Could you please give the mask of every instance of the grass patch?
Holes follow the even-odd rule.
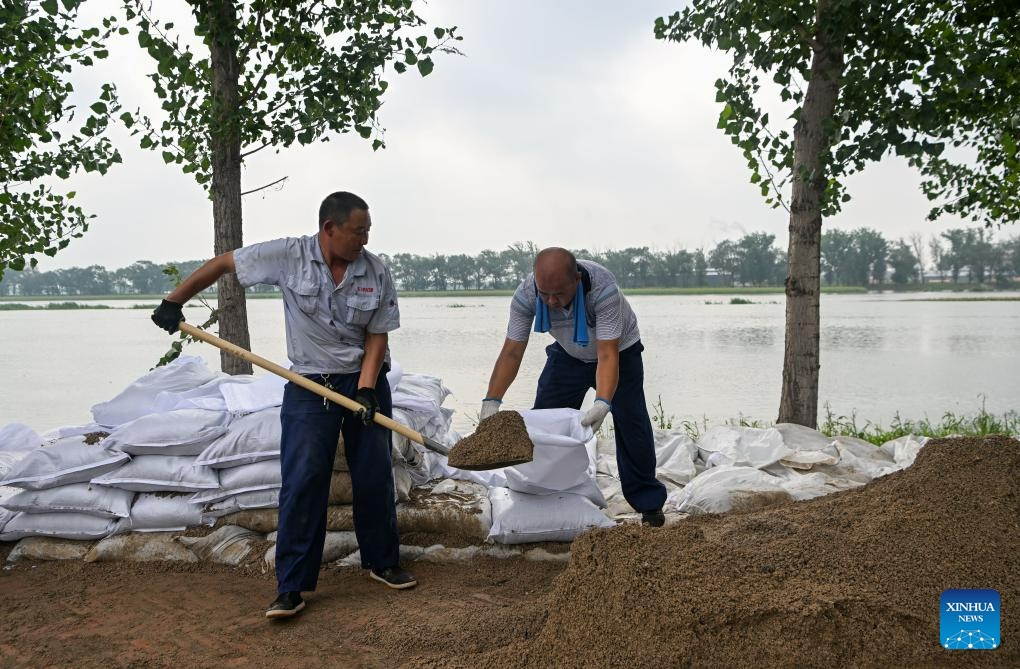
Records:
[[[1011,410],[999,415],[988,412],[983,397],[980,409],[975,414],[958,414],[947,410],[939,420],[934,421],[926,417],[916,420],[903,419],[898,411],[888,426],[865,420],[861,421],[853,411],[849,416],[836,416],[827,402],[825,406],[826,416],[819,426],[819,431],[829,437],[844,436],[856,437],[877,445],[911,434],[936,438],[952,436],[968,436],[979,437],[995,434],[1003,434],[1020,438],[1020,412]],[[652,425],[660,430],[682,429],[695,441],[711,427],[708,417],[697,419],[684,419],[665,412],[660,395],[652,407]],[[722,424],[737,427],[767,428],[773,426],[772,422],[755,419],[738,414],[737,418],[726,419]]]
[[[20,303],[0,303],[0,311],[39,310],[83,310],[106,309],[113,309],[108,305],[98,305],[82,304],[74,302],[61,302],[38,306]]]
[[[744,305],[755,304],[754,301],[739,297],[734,297],[730,299],[729,304],[734,305]]]

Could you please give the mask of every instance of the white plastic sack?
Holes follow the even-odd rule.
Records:
[[[118,521],[87,514],[69,513],[19,513],[7,523],[0,535],[0,541],[12,541],[31,536],[44,536],[80,540],[91,540],[100,539],[109,535],[115,530]]]
[[[180,409],[163,413],[148,414],[115,428],[104,441],[103,445],[134,455],[194,456],[199,454],[212,442],[227,432],[228,413],[203,409]]]
[[[390,369],[386,376],[388,384],[391,390],[396,388],[399,384],[403,376],[404,371],[401,365],[396,361],[391,359],[390,364]]]
[[[571,541],[584,531],[594,527],[611,527],[616,524],[603,514],[597,507],[584,497],[567,493],[543,495],[532,495],[511,490],[507,488],[493,488],[489,492],[493,520],[488,539],[501,543],[512,544],[551,541]]]
[[[279,459],[273,459],[237,467],[219,470],[219,485],[214,489],[199,492],[191,498],[192,502],[199,504],[219,501],[235,495],[248,492],[280,488],[283,484]]]
[[[164,391],[157,394],[153,405],[156,412],[167,412],[182,409],[202,409],[226,413],[228,409],[220,387],[226,384],[239,385],[245,385],[255,382],[255,377],[248,375],[222,375],[196,388],[182,392],[172,391]]]
[[[236,567],[242,563],[254,547],[255,543],[262,540],[262,534],[258,533],[236,526],[224,526],[204,537],[177,537],[176,541],[184,545],[201,560]]]
[[[222,375],[209,369],[201,358],[194,356],[182,356],[167,365],[155,368],[131,384],[111,400],[94,405],[91,410],[95,422],[106,427],[115,427],[140,417],[157,411],[156,398],[162,392],[185,392],[196,388]]]
[[[103,431],[107,432],[110,430],[93,422],[87,424],[72,426],[68,426],[55,428],[46,432],[41,435],[44,443],[50,443],[68,437],[83,435],[90,433]]]
[[[2,502],[3,506],[9,510],[29,513],[56,513],[63,512],[82,513],[107,518],[124,518],[130,515],[134,493],[126,490],[97,486],[93,487],[87,483],[75,483],[42,490],[24,490]]]
[[[723,425],[711,428],[697,440],[697,444],[701,452],[701,456],[710,466],[729,465],[756,467],[761,468],[777,462],[794,452],[784,444],[783,435],[776,428],[762,428],[740,427]]]
[[[848,436],[835,437],[833,443],[840,455],[839,463],[829,466],[816,467],[812,470],[824,473],[830,477],[865,483],[898,470],[902,468],[895,462],[893,450],[882,448],[862,439]]]
[[[175,541],[173,536],[166,534],[129,534],[111,536],[102,540],[92,548],[84,558],[85,562],[107,561],[116,562],[176,562],[195,563],[199,561],[198,557],[182,544]]]
[[[0,507],[0,537],[1,537],[7,523],[17,515],[14,511],[10,511],[3,507]]]
[[[42,446],[43,440],[36,432],[26,425],[19,423],[11,423],[0,429],[0,452],[7,451],[28,451]]]
[[[816,465],[833,465],[839,461],[839,452],[830,438],[818,431],[805,426],[791,423],[779,423],[774,427],[782,436],[783,442],[791,452],[785,455],[780,461],[782,465],[799,469],[809,469]]]
[[[82,435],[60,439],[52,445],[35,449],[11,467],[6,475],[0,482],[0,486],[13,486],[25,489],[38,490],[74,483],[87,482],[94,477],[118,468],[131,458],[128,454],[103,447],[99,444],[87,445]]]
[[[141,455],[136,457],[130,462],[118,469],[91,480],[94,485],[110,486],[138,492],[156,492],[160,491],[183,492],[194,492],[217,489],[219,485],[216,471],[208,467],[194,465],[195,458],[182,456]]]
[[[279,488],[268,489],[238,494],[206,505],[203,514],[203,522],[207,523],[220,517],[245,510],[253,509],[278,508],[279,504]]]
[[[276,407],[241,416],[232,422],[226,432],[203,450],[198,456],[196,464],[208,466],[219,469],[235,467],[280,457],[280,448],[282,435],[280,409]]]
[[[709,469],[695,477],[676,497],[677,510],[691,515],[721,513],[737,510],[761,508],[792,499],[792,495],[783,488],[781,479],[753,467],[743,466],[723,465]]]
[[[923,448],[930,439],[925,436],[919,436],[911,434],[888,441],[882,444],[883,451],[891,452],[893,456],[895,464],[900,468],[905,468],[911,466],[914,462],[921,448]]]
[[[261,411],[282,404],[284,387],[288,381],[272,373],[264,376],[254,377],[254,382],[243,384],[225,384],[220,387],[220,392],[224,400],[228,412],[235,416]]]
[[[656,458],[656,476],[659,480],[681,486],[686,485],[698,474],[694,460],[698,454],[698,448],[694,441],[682,430],[674,430],[668,431],[654,430],[654,439]]]
[[[591,447],[594,451],[594,435],[590,427],[581,426],[582,412],[570,408],[521,411],[528,433],[534,444],[534,456],[531,462],[506,468],[505,473],[508,488],[520,492],[539,494],[570,490],[594,479],[594,467],[586,443],[592,442]]]
[[[173,495],[146,494],[140,494],[131,509],[129,519],[120,524],[118,531],[150,532],[183,531],[190,527],[202,524],[203,519],[200,505],[189,503],[187,494]]]
[[[80,541],[40,536],[21,539],[9,554],[7,560],[11,564],[25,559],[37,561],[82,560],[89,550],[89,544]]]
[[[337,532],[327,532],[325,537],[321,563],[324,564],[336,561],[352,554],[359,550],[356,537],[354,531],[341,531]],[[264,558],[270,569],[274,569],[276,561],[276,543],[266,551]],[[360,565],[360,553],[357,560]]]

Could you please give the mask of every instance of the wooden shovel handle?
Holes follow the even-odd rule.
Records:
[[[359,403],[303,376],[263,358],[243,348],[193,326],[182,320],[178,325],[181,332],[217,347],[300,386],[354,412],[361,411],[364,407]],[[434,445],[420,433],[403,425],[376,411],[374,419],[376,423],[417,443],[430,448]]]

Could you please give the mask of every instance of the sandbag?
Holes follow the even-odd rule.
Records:
[[[145,415],[157,412],[156,399],[161,392],[183,392],[192,390],[223,375],[212,371],[201,358],[194,356],[182,356],[164,366],[157,367],[132,383],[111,400],[94,405],[91,410],[93,419],[97,424],[107,427],[116,427]]]
[[[594,435],[590,427],[581,426],[582,412],[572,409],[547,409],[521,412],[528,430],[528,434],[534,444],[533,461],[505,469],[506,487],[519,492],[539,494],[569,490],[594,479],[594,458],[589,454],[588,441],[593,454],[595,448]]]
[[[142,455],[136,457],[120,468],[92,479],[94,485],[110,486],[138,492],[156,492],[161,491],[184,492],[195,492],[219,489],[219,481],[215,470],[208,467],[194,465],[195,458],[183,456]]]
[[[354,532],[350,531],[342,532],[326,532],[321,562],[324,564],[336,561],[358,550],[358,544]],[[264,559],[270,569],[275,569],[276,551],[275,544],[267,549]]]
[[[341,435],[339,439],[333,465],[333,471],[349,471],[349,467],[346,458],[343,436]]]
[[[700,514],[723,513],[731,511],[756,509],[790,501],[794,498],[782,485],[782,480],[754,467],[744,466],[723,465],[709,469],[696,477],[680,492],[676,504],[678,511],[695,515]]]
[[[143,534],[129,533],[109,537],[96,544],[85,556],[84,562],[115,562],[119,561],[138,562],[174,562],[195,563],[200,559],[184,545],[174,540],[174,535],[167,533]]]
[[[88,543],[83,541],[44,537],[26,537],[18,542],[7,557],[7,563],[13,563],[22,560],[54,561],[65,560],[82,560],[92,546]]]
[[[698,473],[695,463],[695,459],[699,452],[696,443],[682,430],[672,430],[668,431],[654,430],[654,441],[656,456],[656,478],[665,483],[671,483],[677,486],[683,486],[690,482]]]
[[[884,451],[891,452],[895,463],[900,468],[905,468],[911,466],[914,462],[918,453],[930,439],[925,436],[920,436],[909,434],[883,443],[881,447]]]
[[[616,525],[586,498],[568,493],[545,495],[532,495],[505,488],[496,488],[489,491],[489,499],[492,506],[492,526],[487,538],[493,541],[506,544],[530,543],[547,541],[562,542],[573,541],[581,532],[596,527],[611,527]]]
[[[104,441],[102,445],[134,455],[195,456],[199,454],[212,442],[227,432],[228,413],[200,409],[180,409],[167,412],[146,415],[117,427]]]
[[[78,540],[94,540],[103,538],[114,532],[118,521],[87,514],[75,513],[19,513],[7,522],[0,536],[0,541],[12,541],[32,536],[42,536]]]
[[[241,511],[253,509],[278,508],[280,489],[267,489],[258,491],[243,493],[215,502],[203,505],[203,523],[212,524],[220,517]]]
[[[100,486],[93,487],[88,483],[75,483],[42,490],[25,490],[3,501],[2,505],[10,510],[31,513],[53,513],[64,512],[83,513],[104,518],[125,518],[129,516],[135,493],[125,490]]]
[[[143,493],[138,496],[131,509],[130,517],[118,526],[118,532],[130,530],[134,532],[156,532],[183,531],[190,527],[203,524],[202,506],[188,502],[190,495],[186,493],[176,494],[161,494]]]
[[[11,423],[0,429],[0,451],[29,451],[42,446],[43,440],[36,432],[26,425],[19,423]]]
[[[252,550],[263,539],[263,535],[237,526],[224,526],[203,537],[188,537],[182,536],[176,537],[176,541],[184,545],[201,560],[218,564],[223,564],[236,567],[242,563]]]
[[[211,471],[219,471],[219,485],[212,489],[199,492],[192,497],[191,501],[198,504],[214,502],[242,493],[263,490],[278,488],[282,487],[282,479],[279,459],[272,459],[246,465]]]
[[[13,519],[17,514],[16,512],[10,511],[3,507],[0,507],[0,540],[4,540],[2,538],[5,527],[11,519]]]
[[[244,384],[224,384],[220,388],[227,410],[231,415],[236,416],[257,412],[282,404],[284,388],[286,380],[274,374],[267,374],[262,376],[254,377],[252,382]]]
[[[756,467],[761,468],[775,463],[792,454],[793,450],[785,445],[782,434],[775,428],[757,428],[722,425],[713,427],[700,436],[697,442],[703,460],[711,466],[728,465]]]
[[[783,465],[798,469],[809,469],[816,465],[829,465],[836,464],[839,460],[839,452],[830,438],[818,431],[801,425],[789,423],[779,423],[774,426],[782,437],[784,444],[791,452],[783,456],[779,462]]]
[[[75,483],[88,482],[93,478],[116,469],[131,459],[128,454],[103,447],[99,444],[87,445],[83,436],[75,436],[61,439],[49,446],[37,448],[13,465],[6,475],[0,482],[0,486],[12,486],[32,490],[37,490]]]
[[[282,434],[280,414],[280,409],[276,407],[245,415],[234,420],[224,434],[209,445],[198,456],[196,464],[221,469],[235,467],[272,459],[279,459]]]
[[[239,386],[247,385],[255,382],[255,377],[248,375],[222,375],[194,389],[183,391],[163,391],[157,394],[153,404],[155,412],[165,412],[182,409],[202,409],[224,413],[229,413],[224,397],[221,391],[223,387],[228,385]]]

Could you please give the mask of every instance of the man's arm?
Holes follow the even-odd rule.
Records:
[[[179,323],[184,320],[183,307],[191,298],[214,283],[224,274],[236,272],[233,251],[229,251],[213,258],[202,265],[192,273],[164,299],[158,307],[154,310],[151,318],[156,325],[173,335],[179,328]]]
[[[366,332],[364,346],[364,353],[359,380],[358,388],[375,388],[377,380],[383,364],[388,344],[388,333],[376,333]]]
[[[596,373],[596,396],[611,403],[616,390],[619,379],[619,338],[611,340],[597,340],[597,355],[598,359]]]
[[[223,275],[235,272],[233,251],[229,251],[213,258],[202,265],[192,273],[176,288],[166,297],[168,301],[183,305],[193,297],[213,284]]]
[[[518,341],[507,338],[495,363],[490,379],[486,398],[501,400],[517,375],[528,343],[527,340]]]

